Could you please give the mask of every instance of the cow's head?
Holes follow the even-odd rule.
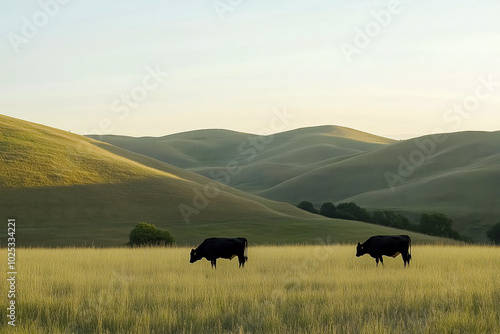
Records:
[[[363,245],[362,245],[358,242],[356,250],[357,250],[356,253],[356,257],[359,257],[365,254],[366,254],[366,250],[365,250]]]
[[[199,253],[197,253],[195,249],[192,249],[190,255],[190,263],[193,263],[201,259],[202,258]]]

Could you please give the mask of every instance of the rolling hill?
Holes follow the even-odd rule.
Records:
[[[441,212],[453,218],[455,229],[477,240],[486,241],[485,232],[488,227],[498,221],[500,210],[497,204],[500,197],[500,132],[463,132],[447,134],[444,143],[433,143],[432,136],[426,136],[398,143],[317,168],[259,193],[266,198],[295,202],[301,199],[308,199],[316,203],[321,203],[326,201],[339,202],[353,201],[367,208],[376,209],[380,208],[406,212]],[[427,143],[427,150],[422,143]]]
[[[242,190],[254,192],[264,190],[300,175],[314,168],[382,147],[394,142],[393,140],[338,126],[321,126],[294,130],[267,136],[261,136],[225,130],[200,130],[161,137],[144,137],[140,138],[109,135],[102,136],[90,135],[88,137],[108,143],[197,173],[213,179],[220,179],[231,186]]]
[[[162,229],[167,229],[176,237],[179,244],[195,244],[209,236],[245,236],[254,243],[275,243],[316,242],[318,238],[330,237],[330,241],[356,241],[378,233],[401,233],[401,231],[363,223],[326,219],[300,210],[291,205],[262,198],[227,186],[217,185],[211,180],[197,174],[145,156],[128,151],[118,147],[64,131],[0,115],[0,204],[1,220],[16,219],[17,246],[61,246],[78,245],[113,246],[122,245],[128,241],[128,233],[139,222],[149,222]],[[415,241],[436,242],[440,239],[414,234]],[[6,239],[6,229],[0,232],[0,246]],[[189,215],[189,222],[185,221],[186,211]],[[184,209],[184,217],[180,210],[181,205]]]
[[[264,137],[221,130],[203,130],[156,138],[139,138],[112,136],[104,136],[100,140],[174,164],[182,160],[183,167],[213,179],[218,179],[234,187],[269,199],[296,204],[303,200],[308,200],[318,205],[326,201],[337,202],[353,201],[370,209],[387,209],[409,213],[442,212],[453,218],[455,229],[479,241],[486,241],[485,230],[499,220],[500,209],[497,204],[500,193],[500,132],[464,132],[447,134],[443,137],[426,136],[403,141],[395,141],[346,128],[334,126],[318,127],[299,129]]]

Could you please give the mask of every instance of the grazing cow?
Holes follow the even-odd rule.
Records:
[[[401,253],[404,263],[404,267],[410,264],[411,256],[411,238],[407,235],[397,235],[395,236],[372,236],[361,245],[358,241],[356,256],[359,257],[365,254],[368,254],[375,259],[378,267],[379,260],[383,264],[382,256],[390,256],[394,258]]]
[[[237,256],[239,260],[239,267],[242,267],[248,259],[247,254],[247,239],[243,238],[207,238],[197,248],[191,250],[190,263],[196,262],[204,257],[211,262],[212,267],[216,269],[216,262],[217,258],[232,259]]]

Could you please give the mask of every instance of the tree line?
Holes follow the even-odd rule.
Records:
[[[454,239],[471,243],[471,239],[462,235],[457,231],[452,229],[453,220],[442,213],[426,213],[422,214],[417,224],[410,222],[410,220],[402,214],[387,210],[383,210],[370,212],[353,202],[343,203],[336,205],[331,202],[327,202],[322,204],[318,211],[310,201],[302,201],[297,207],[315,214],[319,214],[329,218],[333,218],[358,221],[366,222],[386,226],[413,231],[430,235]]]
[[[315,209],[312,203],[307,201],[303,201],[297,206],[304,210],[331,218],[360,221],[365,222],[423,233],[430,235],[444,237],[467,242],[473,242],[470,238],[462,236],[456,231],[451,228],[453,221],[443,214],[438,213],[430,214],[422,214],[418,224],[411,223],[409,219],[401,214],[389,210],[369,212],[365,209],[352,202],[346,203],[341,203],[336,206],[332,202],[323,203],[319,210]],[[163,246],[172,245],[175,241],[173,236],[167,231],[159,230],[156,226],[146,223],[140,223],[129,233],[129,241],[127,245],[132,247],[143,246]],[[490,227],[486,233],[487,237],[495,244],[500,244],[500,222]]]

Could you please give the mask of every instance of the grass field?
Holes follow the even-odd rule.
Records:
[[[401,258],[386,258],[385,267],[376,267],[373,259],[367,256],[355,258],[355,245],[320,245],[316,246],[261,246],[249,248],[249,260],[244,269],[238,269],[237,261],[219,260],[215,271],[206,260],[189,264],[189,248],[107,249],[18,249],[17,325],[14,330],[4,321],[0,322],[0,332],[5,333],[494,333],[500,333],[500,257],[498,248],[474,246],[414,246],[412,250],[413,260],[410,268],[405,270]],[[6,312],[6,284],[0,284],[1,312]],[[2,283],[6,279],[4,270],[0,275]]]

